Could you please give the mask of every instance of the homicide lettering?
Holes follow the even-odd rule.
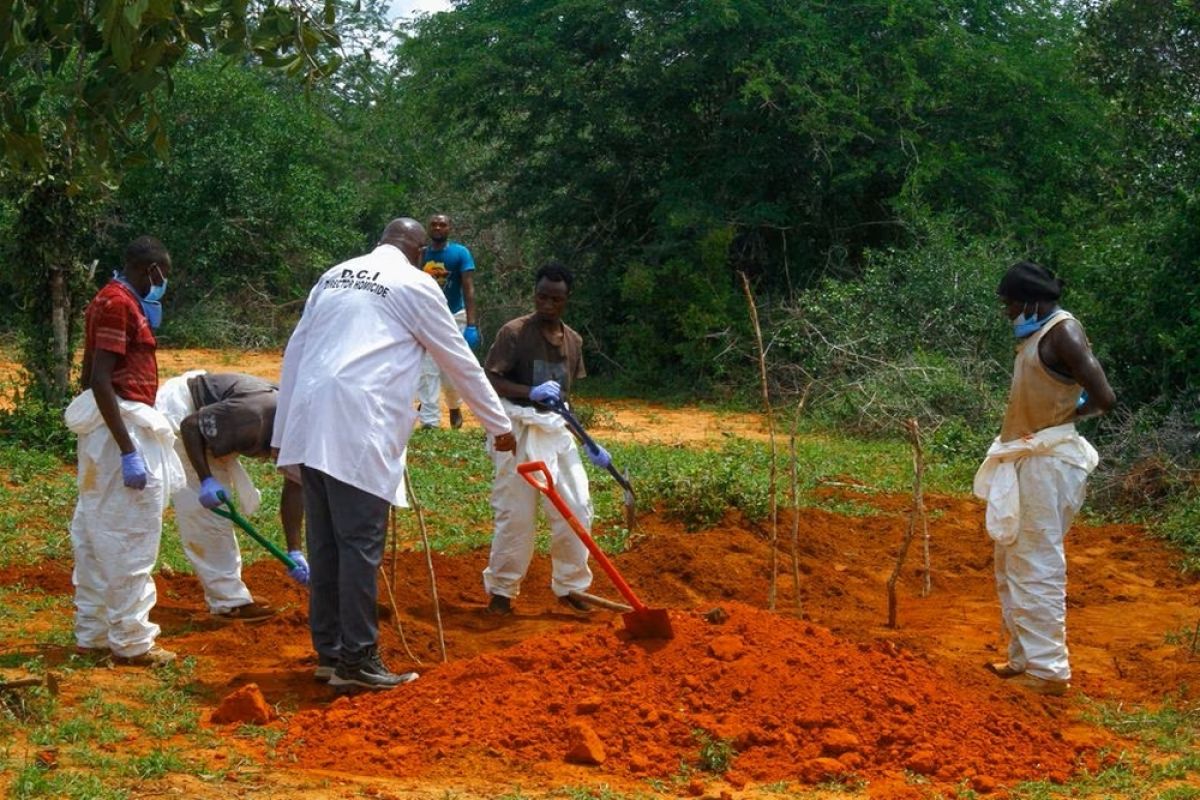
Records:
[[[389,291],[389,287],[378,283],[380,272],[371,273],[367,270],[354,271],[349,269],[343,269],[338,276],[326,279],[323,284],[323,289],[329,290],[336,289],[351,289],[368,291],[382,297],[386,297]]]

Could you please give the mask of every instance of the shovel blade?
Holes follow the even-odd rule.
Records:
[[[673,639],[674,635],[667,609],[648,609],[629,612],[622,615],[626,631],[632,639]]]

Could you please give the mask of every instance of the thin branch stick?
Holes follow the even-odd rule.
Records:
[[[914,482],[913,487],[913,505],[911,513],[914,517],[914,529],[916,520],[921,522],[923,538],[923,564],[924,572],[921,596],[926,598],[931,592],[930,536],[927,515],[923,495],[923,478],[925,467],[919,422],[913,417],[907,424],[913,449]]]
[[[412,651],[407,642],[401,621],[399,612],[392,583],[387,572],[381,562],[379,572],[383,579],[393,614],[393,619],[403,647],[410,660],[419,665],[423,663]]]
[[[791,489],[791,502],[793,517],[791,543],[792,573],[794,589],[794,602],[797,613],[802,613],[803,605],[801,596],[798,546],[799,536],[799,518],[800,514],[799,493],[798,459],[796,449],[796,441],[800,417],[812,384],[811,381],[805,388],[796,406],[789,443],[790,455]]]
[[[894,629],[898,627],[897,618],[897,608],[896,585],[915,532],[917,515],[915,505],[913,512],[909,515],[906,531],[892,573],[887,582],[888,620],[888,627]],[[919,496],[920,488],[920,475],[917,469],[919,449],[919,427],[916,418],[911,418],[905,421],[905,426],[914,442],[914,500]]]
[[[748,304],[751,321],[755,332],[764,409],[767,418],[770,448],[769,491],[769,501],[771,512],[771,534],[770,579],[768,595],[768,608],[773,611],[776,607],[778,564],[778,507],[776,489],[776,446],[774,417],[770,401],[764,344],[756,306],[750,284],[746,272],[739,272]]]
[[[410,503],[416,514],[421,537],[426,558],[430,582],[431,593],[438,636],[439,648],[443,664],[448,661],[435,572],[432,557],[432,550],[429,542],[423,509],[413,489],[408,470],[405,468],[404,474],[406,493]]]

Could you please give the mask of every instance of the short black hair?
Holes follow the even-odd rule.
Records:
[[[1032,302],[1046,300],[1056,301],[1060,298],[1065,284],[1063,280],[1054,275],[1052,271],[1043,266],[1031,261],[1019,261],[1010,266],[998,285],[997,294],[1006,300],[1022,302]]]
[[[543,278],[555,282],[565,282],[569,293],[572,289],[574,278],[572,272],[564,265],[561,262],[552,260],[545,263],[538,269],[535,275],[535,287]]]
[[[124,254],[124,266],[127,268],[155,263],[163,263],[170,260],[168,251],[159,239],[148,235],[144,235],[135,239],[127,245]]]

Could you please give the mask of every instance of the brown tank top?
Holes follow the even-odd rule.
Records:
[[[1073,421],[1077,404],[1083,388],[1070,379],[1050,372],[1039,357],[1039,342],[1052,328],[1073,317],[1070,313],[1060,309],[1041,329],[1020,343],[1017,347],[1009,400],[999,439],[1005,443],[1044,429]]]

